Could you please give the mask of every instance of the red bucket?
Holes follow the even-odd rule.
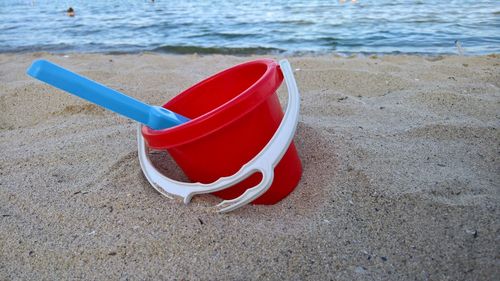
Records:
[[[241,64],[221,72],[196,84],[183,92],[167,103],[163,107],[192,119],[188,123],[162,130],[154,130],[146,126],[142,127],[142,134],[149,147],[155,149],[166,149],[188,178],[194,182],[211,183],[222,177],[231,176],[261,151],[270,140],[280,124],[283,114],[276,91],[284,79],[276,60],[262,59]],[[293,141],[274,170],[274,178],[271,186],[264,194],[251,203],[257,204],[274,204],[288,195],[298,185],[302,172],[302,167]],[[245,191],[259,183],[262,177],[260,173],[255,173],[243,181],[223,190],[212,193],[224,199],[236,198]]]

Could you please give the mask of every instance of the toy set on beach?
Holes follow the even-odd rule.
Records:
[[[257,204],[274,204],[288,195],[298,185],[302,172],[301,163],[293,142],[299,114],[299,92],[289,63],[285,59],[279,62],[269,59],[260,59],[237,65],[212,76],[187,89],[162,106],[151,106],[44,60],[35,61],[27,72],[31,76],[53,86],[132,119],[140,123],[137,132],[139,159],[143,173],[152,186],[163,195],[182,197],[184,202],[188,203],[194,195],[211,193],[225,200],[217,206],[219,212],[228,212],[250,203]],[[166,150],[192,182],[186,183],[170,179],[156,169],[148,156],[148,149],[157,149]],[[284,79],[288,89],[288,104],[284,115],[276,92]]]

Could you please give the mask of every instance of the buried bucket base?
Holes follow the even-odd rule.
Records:
[[[302,171],[300,162],[295,147],[292,142],[297,125],[300,105],[300,99],[298,89],[290,65],[287,60],[281,60],[280,65],[288,90],[288,103],[286,111],[277,129],[270,140],[260,152],[232,175],[227,177],[222,177],[211,183],[186,183],[173,180],[161,174],[152,164],[147,154],[147,147],[143,136],[144,130],[140,125],[138,129],[138,145],[140,165],[147,179],[154,188],[164,195],[173,195],[182,197],[184,202],[188,203],[195,194],[213,193],[230,188],[256,173],[261,173],[260,182],[246,190],[236,198],[225,200],[217,206],[219,212],[228,212],[255,201],[269,190],[275,178],[275,172],[279,177],[287,180],[288,189],[281,189],[283,196],[279,196],[281,192],[273,195],[277,202],[294,189],[300,179]],[[288,163],[295,163],[279,166],[279,162]],[[189,122],[180,126],[190,126]],[[217,75],[206,80],[216,79]],[[274,71],[279,71],[276,64]],[[261,83],[263,79],[260,79],[256,84]],[[216,165],[216,160],[211,164]]]

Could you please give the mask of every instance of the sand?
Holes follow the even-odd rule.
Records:
[[[44,53],[0,54],[0,280],[61,280],[74,279],[97,280],[406,280],[491,280],[500,275],[500,134],[500,60],[499,56],[461,57],[384,56],[360,57],[319,56],[290,58],[302,94],[301,115],[295,140],[304,168],[303,178],[294,192],[278,204],[271,206],[248,206],[226,215],[216,214],[211,206],[220,200],[210,195],[196,197],[189,206],[163,197],[151,188],[141,173],[136,152],[135,123],[31,79],[24,74],[33,59],[46,58],[152,104],[162,104],[190,85],[211,74],[254,57],[212,56],[176,56],[152,54],[120,55],[84,54],[52,55]],[[164,169],[179,177],[183,177],[168,161]],[[283,87],[279,92],[283,102],[286,96]]]

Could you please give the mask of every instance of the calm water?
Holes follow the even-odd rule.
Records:
[[[500,53],[500,0],[455,1],[357,0],[354,4],[350,0],[342,1],[273,0],[263,1],[256,0],[220,1],[203,0],[187,1],[157,0],[153,3],[145,0],[117,0],[99,1],[77,0],[58,1],[16,0],[0,0],[0,52],[50,51],[55,52],[129,52],[152,51],[175,53],[220,53],[241,54],[279,52],[308,53],[338,52],[343,53],[359,52],[374,53],[458,53],[455,40],[458,40],[465,54]],[[76,10],[76,17],[67,17],[65,11],[70,5]]]

